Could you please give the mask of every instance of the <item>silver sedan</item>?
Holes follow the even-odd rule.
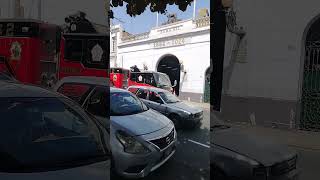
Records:
[[[109,88],[105,79],[89,77],[71,77],[62,79],[58,84],[55,90],[66,95],[76,100],[89,112],[102,121],[107,121],[107,116],[110,116],[111,121],[108,122],[107,126],[110,126],[110,141],[113,160],[112,167],[115,172],[120,175],[129,178],[137,178],[144,177],[158,168],[171,158],[175,152],[177,138],[177,134],[173,123],[165,116],[149,108],[137,97],[128,91],[115,88]],[[75,89],[82,89],[81,94],[75,94]]]

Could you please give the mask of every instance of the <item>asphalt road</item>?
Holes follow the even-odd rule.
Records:
[[[301,171],[300,178],[300,180],[318,180],[320,176],[320,170],[319,166],[320,156],[320,151],[310,150],[306,149],[294,148],[299,154],[299,157],[298,166]]]
[[[176,152],[174,156],[162,166],[147,177],[142,180],[161,180],[165,179],[184,180],[210,180],[210,166],[209,150],[210,152],[209,143],[210,121],[210,109],[204,109],[204,118],[201,126],[194,129],[188,129],[178,130],[178,143]],[[117,179],[122,180],[123,178],[112,176],[111,179]]]

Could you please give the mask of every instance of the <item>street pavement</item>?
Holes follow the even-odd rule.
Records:
[[[295,149],[299,154],[299,156],[298,165],[301,171],[300,180],[319,180],[320,174],[319,168],[320,152],[319,150],[314,150],[304,149],[296,147],[292,148]]]
[[[188,103],[189,105],[198,106],[204,110],[204,118],[201,126],[194,129],[186,129],[178,130],[178,141],[177,150],[174,156],[158,169],[142,180],[161,180],[165,179],[180,180],[210,180],[210,162],[209,153],[210,149],[209,145],[210,143],[209,139],[210,125],[210,110],[204,106],[197,104]],[[117,179],[122,180],[123,178],[112,176],[111,179]]]
[[[320,132],[312,132],[296,130],[286,130],[282,129],[261,127],[239,124],[231,123],[238,128],[244,128],[247,133],[258,136],[262,136],[270,138],[275,142],[287,145],[290,148],[298,152],[299,157],[298,162],[298,167],[301,172],[300,176],[300,180],[318,180],[320,176],[319,166],[320,154]],[[212,119],[215,118],[211,113]]]

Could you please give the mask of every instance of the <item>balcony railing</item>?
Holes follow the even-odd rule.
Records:
[[[134,35],[127,35],[123,37],[122,38],[122,42],[128,42],[135,41],[139,40],[148,39],[149,37],[150,32],[145,32],[147,33],[143,33]]]
[[[196,25],[196,28],[207,27],[205,26],[210,26],[210,17],[203,17],[201,18],[196,19],[193,21]]]

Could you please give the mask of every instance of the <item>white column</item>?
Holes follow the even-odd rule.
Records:
[[[156,25],[158,28],[159,24],[159,12],[157,12],[157,16]]]
[[[196,17],[196,0],[194,0],[194,4],[193,7],[194,5],[193,12],[193,19],[197,18]]]

